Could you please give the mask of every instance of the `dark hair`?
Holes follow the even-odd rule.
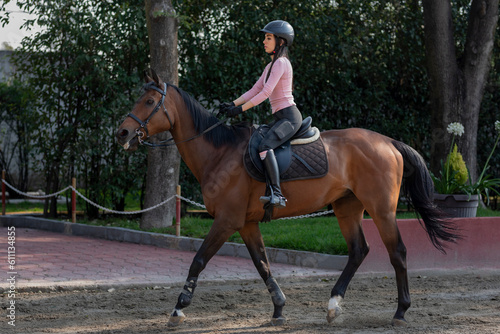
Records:
[[[288,59],[289,59],[288,52],[288,48],[286,40],[276,35],[274,35],[276,46],[274,50],[274,56],[270,67],[266,77],[265,83],[267,82],[270,76],[272,68],[276,60],[280,57],[284,57]]]

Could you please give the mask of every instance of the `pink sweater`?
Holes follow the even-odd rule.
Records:
[[[267,65],[259,79],[251,89],[242,95],[243,99],[257,105],[269,98],[271,105],[273,114],[279,110],[295,105],[294,99],[292,93],[292,88],[293,70],[290,61],[285,57],[278,58],[273,66],[270,76],[266,84],[265,80],[270,67],[271,63]]]

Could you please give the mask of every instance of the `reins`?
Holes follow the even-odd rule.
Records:
[[[146,140],[150,137],[147,127],[151,118],[158,112],[159,108],[162,107],[166,115],[172,130],[173,124],[167,110],[164,104],[165,96],[166,98],[167,84],[163,83],[165,88],[162,90],[158,87],[156,85],[154,81],[149,82],[142,87],[146,90],[150,89],[154,89],[162,95],[161,99],[147,119],[143,121],[133,114],[131,112],[126,116],[130,117],[139,123],[140,127],[136,129],[136,134],[138,138],[139,144],[143,144],[152,148],[173,146],[178,144],[187,142],[197,138],[203,135],[217,127],[225,122],[227,120],[219,120],[219,121],[195,136],[189,138],[178,142],[171,142],[175,140],[172,138],[157,143],[148,142],[142,139],[145,133],[140,130],[144,129],[146,136]]]

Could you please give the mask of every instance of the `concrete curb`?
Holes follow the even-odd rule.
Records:
[[[133,243],[153,246],[170,249],[196,252],[202,244],[202,239],[183,237],[179,237],[163,234],[140,231],[116,227],[96,226],[51,220],[37,217],[27,216],[0,216],[0,227],[14,226],[17,228],[27,228],[36,229],[76,236],[83,236],[123,242]],[[347,262],[348,256],[332,255],[301,251],[289,250],[268,247],[266,248],[268,257],[271,262],[293,265],[304,267],[334,270],[343,270]],[[216,255],[239,257],[249,259],[251,258],[245,245],[236,243],[226,242]]]

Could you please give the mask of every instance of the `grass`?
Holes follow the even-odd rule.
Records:
[[[313,219],[275,220],[269,223],[260,223],[260,229],[265,243],[267,247],[271,247],[316,252],[330,254],[347,254],[347,245],[340,231],[336,217],[318,217]],[[207,235],[213,223],[213,219],[209,219],[197,217],[188,216],[181,219],[181,235],[186,237],[203,238]],[[79,223],[94,225],[123,227],[132,229],[139,230],[139,219],[130,219],[111,218],[104,220],[95,220],[91,221],[85,220],[78,220]],[[151,229],[150,232],[169,234],[175,235],[175,226]],[[230,242],[244,243],[239,233],[235,233],[229,239]]]
[[[271,247],[339,255],[347,255],[347,245],[341,233],[336,217],[327,216],[305,219],[275,220],[269,223],[260,223],[260,229],[266,246]],[[181,219],[181,235],[184,236],[204,239],[211,227],[214,220],[191,216],[186,216]],[[104,216],[107,218],[98,220],[78,219],[78,223],[93,225],[123,227],[140,231],[139,224],[139,218]],[[7,204],[7,212],[31,211],[41,213],[43,209],[43,203],[32,203],[25,202],[18,204]],[[477,217],[500,216],[500,211],[478,208]],[[152,229],[153,232],[175,235],[175,226],[164,228]],[[415,213],[411,212],[398,213],[398,219],[416,218]],[[238,232],[228,240],[232,242],[244,243]],[[60,205],[61,210],[66,210],[66,205]]]
[[[492,209],[486,208],[478,208],[477,211],[476,217],[495,217],[500,216],[500,211],[490,210]]]
[[[43,213],[44,201],[24,201],[19,203],[13,204],[6,204],[6,213],[13,213],[28,212],[32,213],[39,214]],[[58,212],[66,212],[68,207],[67,207],[66,203],[59,203],[57,207],[58,207]],[[83,210],[83,207],[79,208],[77,205],[77,210]]]
[[[11,213],[29,212],[32,213],[39,214],[43,213],[43,211],[45,200],[32,200],[28,201],[26,200],[15,204],[11,203],[6,203],[6,212]],[[141,209],[136,199],[129,195],[126,200],[126,206],[129,211],[136,211]],[[82,211],[86,210],[86,202],[81,198],[77,196],[77,200],[76,207],[77,211]],[[68,206],[65,201],[64,203],[57,203],[57,209],[58,213],[67,212]],[[68,200],[70,204],[71,199],[69,198],[63,197],[64,200]],[[83,193],[86,193],[82,190],[79,190]]]
[[[347,255],[347,245],[340,231],[337,218],[329,216],[330,217],[320,217],[305,219],[275,220],[269,223],[260,223],[260,229],[265,243],[267,247],[279,248],[314,252],[337,255]],[[214,220],[196,217],[188,216],[181,219],[181,235],[186,237],[205,238],[212,225]],[[99,220],[91,221],[79,220],[79,222],[94,225],[116,226],[139,230],[139,219],[130,219],[111,218],[104,220]],[[500,216],[500,212],[488,209],[478,208],[478,217],[485,216]],[[152,229],[151,232],[161,233],[175,235],[175,226],[164,228]],[[398,219],[407,219],[416,218],[415,212],[403,212],[398,214]],[[230,242],[244,243],[238,232],[229,238]]]

